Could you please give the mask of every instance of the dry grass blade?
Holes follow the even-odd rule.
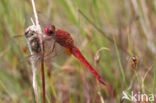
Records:
[[[148,74],[151,70],[153,66],[154,65],[150,66],[142,79],[142,84],[143,92],[145,92],[145,89],[144,82]]]
[[[42,53],[41,54],[41,59],[42,57],[41,64],[42,79],[43,89],[43,103],[45,103],[45,82],[44,78],[45,80],[44,75],[44,58],[43,60],[44,55],[42,36],[42,31],[40,26],[39,23],[37,14],[34,0],[32,0],[32,5],[34,13],[35,19],[35,24],[32,19],[31,17],[31,20],[33,25],[28,27],[26,30],[25,34],[27,41],[27,45],[28,43],[29,50],[31,54],[31,55],[38,54]],[[36,55],[36,58],[32,57],[34,58],[31,58],[32,69],[33,75],[33,86],[35,95],[35,99],[36,103],[38,103],[38,97],[37,84],[36,73],[37,69],[36,62],[37,59],[36,59],[38,55]],[[33,45],[35,44],[36,46]],[[35,34],[37,35],[34,35]]]
[[[146,2],[143,2],[145,0],[141,0],[142,2],[141,2],[144,7],[143,6],[144,10],[143,8],[143,13],[142,13],[140,8],[139,7],[138,1],[136,0],[131,0],[133,6],[136,13],[140,18],[139,20],[142,27],[143,31],[144,32],[146,37],[147,37],[147,44],[149,48],[153,53],[154,54],[156,54],[156,50],[153,40],[153,35],[150,27],[148,18],[147,17],[147,9],[145,3]]]

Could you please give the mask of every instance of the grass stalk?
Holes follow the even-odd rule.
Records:
[[[41,72],[42,80],[42,84],[43,98],[43,103],[45,103],[46,98],[45,94],[46,96],[45,85],[45,77],[44,66],[44,45],[42,45],[43,48],[41,49],[42,51],[41,66]]]
[[[31,57],[30,61],[31,63],[33,75],[33,86],[35,97],[35,102],[38,103],[38,97],[37,82],[36,74],[37,70],[36,61],[34,57]],[[37,33],[39,34],[37,35],[42,35],[42,31],[40,26],[39,23],[37,14],[34,0],[32,0],[32,5],[34,13],[35,19],[35,23],[33,22],[32,21],[33,25],[28,27],[27,30],[31,30],[30,29],[36,32]],[[27,41],[28,47],[31,55],[34,55],[35,54],[32,49],[30,43],[30,42],[26,37]],[[42,78],[43,82],[45,82],[44,80],[44,76],[43,78],[44,74],[43,75],[44,71],[44,64],[43,59],[41,64],[42,72]],[[39,38],[41,42],[41,48],[42,54],[43,52],[43,44],[42,46],[43,42],[41,39],[42,38]],[[43,90],[44,91],[43,96],[43,98],[45,98],[44,95],[45,91]],[[43,88],[45,88],[45,84],[43,84]],[[43,56],[45,54],[41,55]],[[32,18],[31,20],[33,21]],[[45,103],[44,101],[43,103]]]
[[[135,70],[137,69],[134,70],[136,77],[137,81],[140,87],[142,93],[144,93],[142,86],[141,80],[140,79],[138,75],[138,72]]]
[[[128,45],[131,58],[133,55],[131,44],[130,37],[130,31],[128,31]]]
[[[9,98],[10,96],[13,101],[13,103],[15,103],[13,96],[11,94],[3,83],[4,82],[0,81],[0,86],[9,96]],[[0,103],[1,103],[1,102],[0,101]]]
[[[134,69],[133,67],[135,74],[136,78],[139,85],[142,93],[144,93],[141,81],[137,72],[137,67],[135,67]],[[128,30],[128,44],[130,55],[132,58],[134,55],[132,49],[130,37],[130,30]]]
[[[156,83],[156,66],[154,69],[154,75],[153,84],[152,93],[154,94],[155,93]]]
[[[116,42],[115,37],[113,37],[115,49],[117,56],[118,61],[120,70],[122,76],[123,84],[128,85],[126,83],[126,79],[125,75],[121,61],[121,60],[118,48]]]
[[[47,76],[48,78],[49,83],[50,85],[51,91],[55,98],[56,99],[56,103],[59,103],[57,96],[56,91],[54,87],[54,85],[51,78],[50,77],[52,76]],[[47,75],[48,75],[47,68],[45,68],[45,71]]]

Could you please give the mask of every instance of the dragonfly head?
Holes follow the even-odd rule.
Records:
[[[46,35],[49,36],[51,36],[55,34],[55,26],[53,25],[49,25],[47,26],[46,26],[44,30]]]

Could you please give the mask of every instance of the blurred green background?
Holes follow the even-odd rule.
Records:
[[[156,49],[155,43],[156,23],[156,0],[35,0],[36,6],[40,21],[40,23],[43,27],[49,24],[53,24],[57,27],[70,32],[76,44],[90,63],[94,66],[101,76],[113,86],[116,94],[114,97],[110,97],[106,91],[106,88],[97,82],[96,78],[77,60],[73,56],[69,57],[64,56],[65,54],[58,53],[56,57],[51,62],[47,64],[46,68],[51,68],[46,70],[46,99],[47,103],[111,103],[130,102],[126,100],[122,100],[122,91],[126,91],[127,93],[131,93],[131,91],[151,94],[151,93],[155,94],[156,80],[156,65],[155,61]],[[30,55],[27,46],[25,38],[14,38],[15,35],[24,34],[24,30],[30,25],[32,25],[30,19],[33,15],[31,0],[0,0],[0,103],[34,103],[34,98],[32,84],[32,70],[29,61],[23,59]],[[42,85],[40,72],[40,68],[38,68],[37,77],[38,81],[39,103],[42,103]]]

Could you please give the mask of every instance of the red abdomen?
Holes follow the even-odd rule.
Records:
[[[81,53],[79,49],[78,48],[74,46],[71,50],[71,53],[84,64],[91,73],[103,84],[106,85],[108,85],[108,83],[102,79],[100,75],[98,73],[90,64],[89,62],[88,64],[88,62],[85,58]]]

